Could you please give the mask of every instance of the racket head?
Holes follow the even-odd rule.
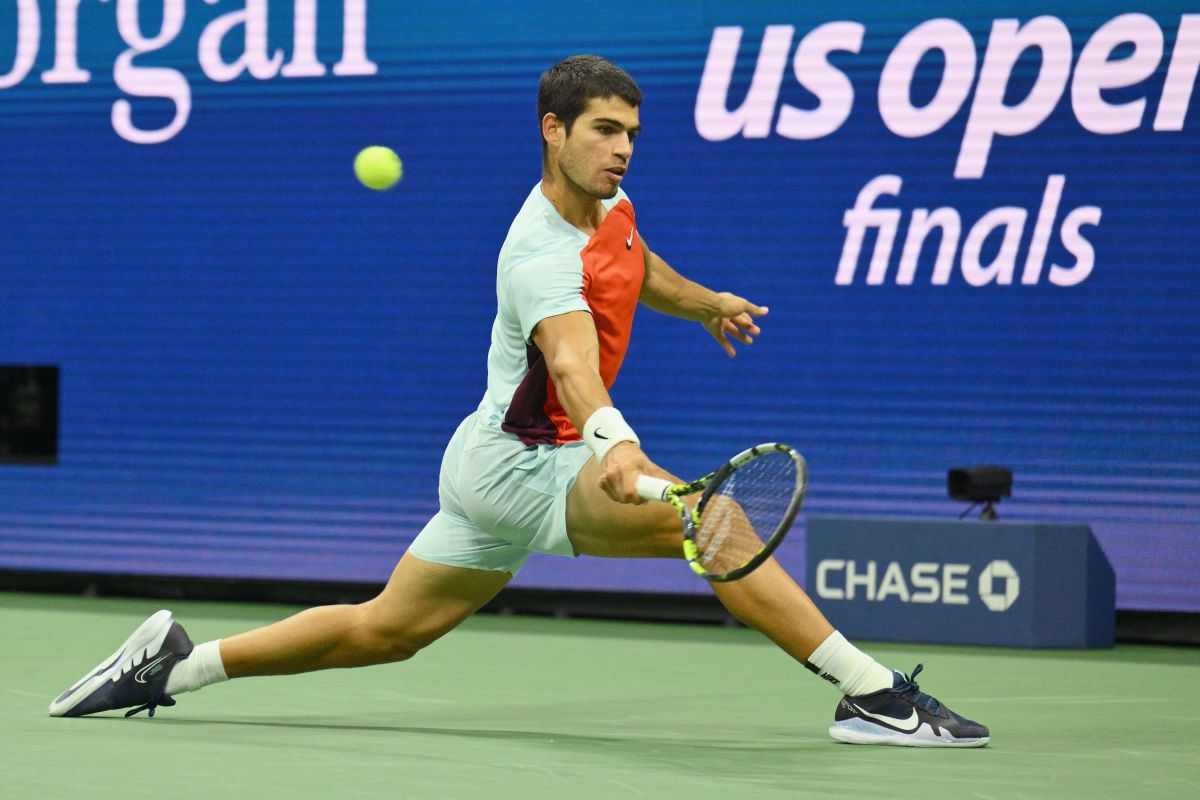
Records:
[[[790,446],[779,443],[766,443],[747,449],[704,478],[677,487],[677,506],[684,523],[684,553],[693,571],[710,581],[721,582],[736,580],[748,574],[767,560],[789,532],[801,508],[807,491],[808,471],[804,458]],[[682,496],[701,492],[699,500],[690,509],[682,502]]]

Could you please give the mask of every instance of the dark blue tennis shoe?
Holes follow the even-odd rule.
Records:
[[[894,687],[869,694],[843,697],[835,711],[835,722],[828,731],[835,740],[855,744],[893,745],[923,747],[983,747],[989,742],[990,733],[987,727],[958,715],[930,695],[921,692],[915,679],[924,666],[918,665],[910,677],[894,671]]]
[[[145,709],[152,718],[158,705],[172,706],[176,701],[165,694],[167,678],[173,666],[192,652],[193,644],[182,627],[174,622],[170,611],[160,610],[141,624],[116,652],[55,699],[49,706],[49,715],[57,717],[76,717],[116,709],[133,707],[125,716],[130,716]]]

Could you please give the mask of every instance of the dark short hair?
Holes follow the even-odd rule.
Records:
[[[576,55],[562,60],[541,75],[538,99],[538,124],[550,112],[564,123],[568,135],[574,122],[592,99],[617,96],[634,107],[640,106],[643,99],[642,92],[634,80],[623,70],[602,57],[591,55]]]

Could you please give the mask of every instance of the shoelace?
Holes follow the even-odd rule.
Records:
[[[164,694],[159,700],[147,703],[131,709],[124,714],[125,719],[143,711],[148,711],[148,716],[154,718],[156,708],[161,705],[166,706],[171,706],[175,705],[175,700],[169,697]]]
[[[948,713],[943,711],[940,702],[930,695],[920,692],[919,687],[915,680],[917,676],[923,669],[923,664],[918,664],[910,676],[901,673],[903,681],[889,690],[893,696],[907,701],[924,709],[927,713],[944,718],[948,718]]]

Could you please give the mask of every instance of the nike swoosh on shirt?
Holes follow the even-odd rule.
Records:
[[[631,250],[634,235],[636,228],[630,230],[630,232],[628,237],[626,243],[627,250]]]
[[[860,714],[898,729],[905,733],[915,733],[920,725],[920,720],[915,709],[911,709],[909,717],[901,719],[884,715],[876,715],[854,704],[854,709]],[[911,729],[906,729],[904,725],[912,725]]]

